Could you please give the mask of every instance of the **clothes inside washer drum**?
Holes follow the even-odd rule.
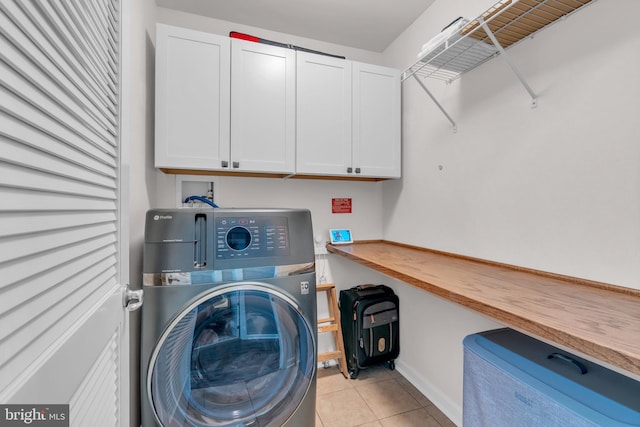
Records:
[[[315,349],[311,331],[301,314],[290,304],[274,295],[258,291],[232,291],[200,305],[182,318],[168,335],[159,353],[152,375],[152,396],[158,416],[165,426],[233,426],[254,423],[260,426],[281,426],[295,410],[308,389],[314,371]]]

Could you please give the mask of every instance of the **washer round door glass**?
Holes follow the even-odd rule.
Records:
[[[147,385],[152,406],[159,423],[164,426],[236,426],[241,425],[280,426],[294,413],[309,389],[315,370],[315,348],[314,335],[308,323],[291,300],[283,294],[266,287],[246,284],[237,284],[206,295],[185,309],[171,324],[162,336],[152,356]]]

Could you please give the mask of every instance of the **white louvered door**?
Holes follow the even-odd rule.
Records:
[[[128,278],[128,227],[121,192],[126,186],[121,179],[121,0],[1,0],[0,5],[0,403],[41,404],[70,404],[70,426],[107,426],[128,425],[129,403],[127,315],[122,305],[122,282]]]

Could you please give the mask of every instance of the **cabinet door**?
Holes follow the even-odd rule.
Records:
[[[191,30],[158,24],[156,34],[156,117],[155,166],[167,168],[210,169],[218,169],[222,167],[222,161],[229,161],[230,67],[230,43],[229,38]]]
[[[352,165],[351,152],[351,114],[352,104],[351,61],[297,51],[297,133],[296,172],[304,174],[339,175],[348,175]]]
[[[360,176],[371,177],[399,178],[401,174],[401,89],[400,70],[368,64],[353,62],[353,168]]]
[[[231,114],[231,150],[232,170],[256,172],[270,172],[293,173],[295,169],[295,54],[294,50],[236,39],[232,39]]]

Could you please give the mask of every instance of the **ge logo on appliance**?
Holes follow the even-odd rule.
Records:
[[[308,281],[304,281],[300,283],[301,293],[303,295],[309,294],[309,288],[310,286]]]

